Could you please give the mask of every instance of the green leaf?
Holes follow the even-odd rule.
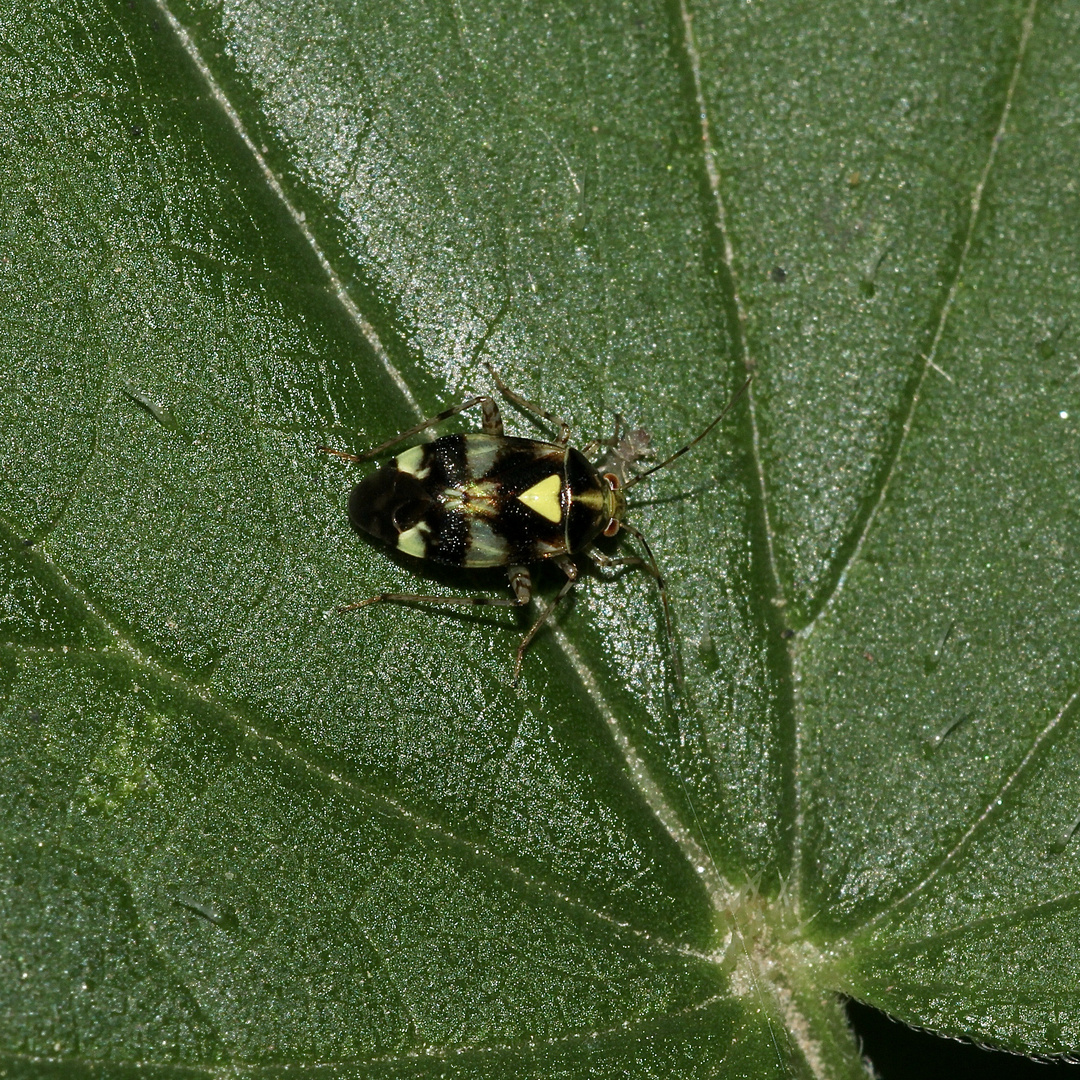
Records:
[[[932,1029],[1044,1055],[1080,1048],[1080,999],[1075,984],[1080,876],[1078,344],[1080,17],[1071,5],[1031,2],[634,5],[282,2],[9,5],[0,19],[3,380],[0,413],[0,1060],[9,1075],[202,1076],[230,1067],[318,1076],[859,1076],[865,1072],[835,994],[848,993]],[[590,572],[527,654],[520,689],[510,679],[527,613],[335,608],[382,590],[503,594],[505,577],[437,574],[358,539],[343,510],[358,469],[317,449],[361,450],[492,384],[483,364],[572,425],[579,445],[608,434],[618,413],[667,454],[702,430],[752,370],[750,394],[693,454],[636,490],[631,520],[650,540],[669,585],[686,684],[677,690],[657,590],[646,574]],[[511,434],[535,435],[528,415],[504,409]],[[538,592],[552,596],[560,575],[539,569]]]

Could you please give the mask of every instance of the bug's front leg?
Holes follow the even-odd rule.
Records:
[[[527,567],[520,565],[512,565],[507,569],[510,588],[514,594],[515,602],[518,606],[524,606],[528,604],[531,598],[531,576]]]
[[[578,576],[578,570],[576,564],[567,555],[558,556],[553,560],[567,576],[567,580],[553,600],[538,617],[519,645],[516,656],[513,679],[513,685],[518,684],[524,653],[529,644],[553,612],[558,603],[567,595],[577,582]],[[522,570],[528,577],[528,571],[521,567],[516,567],[512,570]]]
[[[675,636],[669,597],[665,580],[645,538],[637,529],[622,522],[621,527],[639,540],[645,549],[648,557],[633,556],[611,557],[593,547],[588,549],[587,554],[600,566],[606,569],[631,566],[642,566],[656,582],[662,605],[673,671],[677,684],[681,687],[683,683],[682,665]]]
[[[582,452],[590,461],[594,461],[601,448],[614,449],[619,445],[622,420],[621,414],[614,414],[615,427],[614,434],[610,439],[592,439],[582,448]]]
[[[611,557],[594,547],[587,550],[588,556],[601,567],[605,569],[611,569],[632,566],[643,566],[650,570],[650,564],[644,559],[638,556]]]

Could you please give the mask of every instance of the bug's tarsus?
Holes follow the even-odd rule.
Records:
[[[366,598],[362,600],[338,606],[336,610],[338,614],[343,614],[352,611],[360,609],[383,600],[391,594],[378,594],[374,596]]]
[[[619,446],[622,421],[621,414],[616,413],[614,417],[614,433],[612,437],[605,439],[600,438],[591,440],[582,447],[582,452],[587,458],[592,459],[597,455],[601,448],[612,450]]]
[[[365,460],[363,457],[347,452],[326,446],[318,446],[317,450],[337,457],[343,460],[353,463],[359,463]]]
[[[611,557],[594,547],[589,549],[587,553],[589,557],[604,569],[615,569],[634,566],[647,566],[646,560],[638,556],[627,556]]]

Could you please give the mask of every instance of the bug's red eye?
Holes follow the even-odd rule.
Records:
[[[620,477],[613,473],[609,472],[603,474],[603,479],[608,482],[612,490],[617,490],[621,485]]]
[[[603,535],[606,537],[613,537],[618,533],[621,527],[621,522],[616,518],[611,518],[603,531]]]

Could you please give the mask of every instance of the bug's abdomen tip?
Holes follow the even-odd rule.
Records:
[[[397,546],[400,535],[415,527],[432,506],[433,500],[421,481],[411,474],[398,469],[391,464],[376,471],[357,484],[350,494],[348,508],[350,522],[353,527],[392,546]]]

